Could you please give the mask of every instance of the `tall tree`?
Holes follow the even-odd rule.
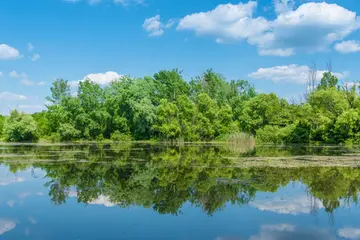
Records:
[[[55,79],[57,80],[54,80],[50,89],[51,91],[51,96],[47,97],[46,99],[54,104],[58,104],[63,98],[71,96],[70,95],[70,85],[69,85],[67,80],[59,79]]]

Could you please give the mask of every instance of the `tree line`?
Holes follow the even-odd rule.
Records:
[[[360,100],[356,85],[351,86],[342,86],[331,72],[325,72],[320,82],[312,92],[306,95],[302,102],[290,102],[272,93],[257,93],[253,85],[245,80],[234,80],[228,81],[220,74],[210,70],[189,81],[185,81],[180,70],[160,71],[152,77],[134,78],[124,76],[103,87],[89,79],[79,82],[77,94],[71,94],[69,82],[59,78],[52,83],[51,94],[47,99],[51,104],[46,105],[47,110],[29,115],[13,110],[8,117],[0,116],[0,133],[6,141],[35,141],[41,138],[57,141],[98,140],[110,139],[116,141],[141,140],[190,141],[206,141],[236,139],[249,135],[256,136],[256,141],[274,143],[307,143],[314,142],[337,143],[352,142],[357,144],[360,140]]]

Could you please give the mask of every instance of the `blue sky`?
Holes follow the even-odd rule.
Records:
[[[354,82],[360,79],[360,71],[358,66],[360,58],[360,6],[357,0],[336,1],[278,0],[239,1],[227,0],[95,0],[0,0],[0,11],[1,30],[0,39],[0,113],[5,114],[15,108],[27,112],[38,111],[42,109],[52,81],[56,78],[63,78],[71,81],[75,93],[77,82],[88,76],[95,82],[105,85],[114,77],[124,75],[139,77],[150,75],[162,69],[180,68],[187,80],[200,74],[208,68],[212,68],[229,79],[249,79],[260,92],[274,92],[285,98],[295,97],[305,92],[308,66],[315,62],[320,76],[328,61],[331,60],[334,73],[344,82]]]

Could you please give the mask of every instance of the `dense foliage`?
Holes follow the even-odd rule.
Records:
[[[51,88],[51,95],[47,99],[50,103],[44,112],[33,114],[32,118],[36,121],[36,133],[43,138],[49,138],[55,141],[94,140],[112,139],[117,141],[130,140],[148,140],[153,139],[171,141],[198,141],[225,140],[235,136],[240,136],[241,131],[255,136],[259,142],[285,143],[306,143],[313,142],[340,143],[347,142],[360,143],[360,99],[355,85],[351,87],[346,87],[338,85],[338,79],[329,72],[325,73],[318,86],[300,103],[290,103],[273,93],[267,94],[257,94],[252,84],[244,80],[228,81],[221,75],[209,70],[202,75],[186,82],[178,70],[157,72],[153,77],[136,78],[124,77],[114,81],[107,86],[103,87],[89,80],[80,81],[76,95],[71,94],[68,82],[61,79],[55,80]],[[9,136],[11,131],[3,131],[4,138],[11,141],[31,140]],[[6,124],[13,124],[14,119],[5,123],[3,129],[11,128]],[[0,128],[4,120],[1,116],[0,121]]]

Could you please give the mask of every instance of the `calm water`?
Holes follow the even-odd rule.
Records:
[[[282,148],[272,147],[242,148],[224,145],[196,145],[172,146],[139,144],[127,145],[46,145],[0,145],[0,239],[57,239],[61,240],[120,239],[168,239],[185,240],[189,239],[230,240],[317,239],[360,239],[360,209],[357,203],[360,187],[359,148],[350,149],[338,147],[302,147]]]

